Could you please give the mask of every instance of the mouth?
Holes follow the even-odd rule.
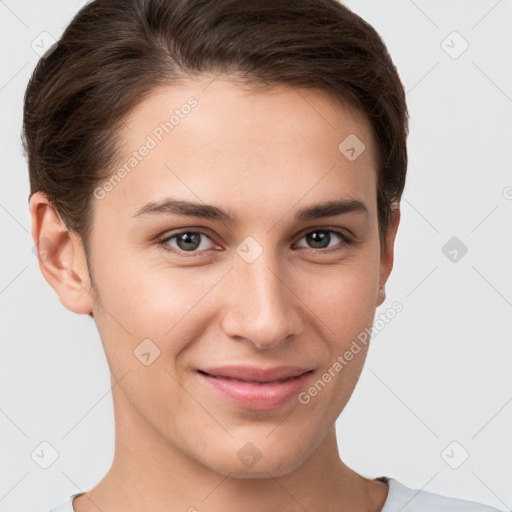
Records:
[[[306,381],[314,371],[308,368],[288,367],[282,367],[266,369],[260,369],[252,367],[224,367],[205,370],[196,370],[199,377],[207,386],[209,391],[213,391],[217,396],[232,404],[245,409],[262,410],[274,409],[284,405],[297,396]]]

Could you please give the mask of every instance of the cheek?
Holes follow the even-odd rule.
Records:
[[[177,356],[194,340],[198,339],[205,325],[210,322],[215,306],[212,290],[219,280],[219,276],[214,272],[207,273],[199,268],[162,268],[145,269],[142,265],[133,265],[138,271],[131,271],[127,268],[105,266],[99,276],[100,286],[100,300],[103,306],[101,337],[106,342],[106,351],[111,351],[113,360],[119,364],[131,366],[133,362],[133,352],[143,340],[151,339],[160,352],[160,361],[165,361],[174,367],[173,359]],[[125,353],[119,354],[122,347]]]
[[[378,263],[372,255],[359,254],[358,258],[354,258],[339,265],[319,270],[300,281],[301,296],[311,312],[313,321],[317,317],[316,324],[320,319],[325,331],[326,337],[333,340],[333,344],[342,345],[356,336],[363,330],[372,324],[376,308],[375,299],[378,286],[379,272]]]

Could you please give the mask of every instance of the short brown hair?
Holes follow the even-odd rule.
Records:
[[[408,114],[403,86],[385,45],[373,27],[336,0],[95,0],[86,4],[74,17],[53,49],[39,60],[25,92],[22,141],[28,162],[31,195],[38,191],[44,192],[69,229],[80,235],[87,256],[93,215],[92,202],[94,189],[111,175],[119,146],[119,130],[124,117],[158,86],[175,84],[204,72],[236,76],[239,81],[267,86],[278,85],[319,89],[363,112],[370,122],[378,147],[377,204],[381,249],[389,226],[392,202],[399,202],[405,185],[407,157]]]

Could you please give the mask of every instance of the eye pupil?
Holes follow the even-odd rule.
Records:
[[[314,248],[324,248],[328,246],[330,241],[330,233],[326,232],[322,232],[316,231],[307,235],[308,241],[313,243]],[[320,242],[320,246],[314,245]]]
[[[185,232],[177,235],[177,243],[181,250],[195,250],[200,244],[200,234],[198,233]],[[191,246],[186,244],[193,244]]]

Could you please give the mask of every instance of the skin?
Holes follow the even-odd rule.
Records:
[[[94,215],[91,245],[91,281],[79,236],[67,231],[44,195],[37,193],[29,201],[34,241],[47,237],[55,246],[50,258],[38,261],[42,272],[64,306],[77,314],[93,313],[110,367],[115,419],[115,456],[110,470],[93,489],[73,500],[75,511],[188,511],[231,512],[240,511],[380,511],[387,497],[388,485],[359,475],[340,461],[334,424],[354,390],[366,359],[367,345],[306,406],[294,400],[270,411],[245,410],[226,401],[204,385],[196,369],[231,364],[260,366],[297,365],[315,369],[302,390],[312,385],[350,346],[359,333],[372,326],[376,309],[384,299],[383,287],[392,269],[394,241],[401,213],[396,208],[386,240],[387,254],[381,255],[378,233],[376,182],[376,143],[366,118],[318,91],[278,87],[252,92],[227,78],[202,76],[182,86],[159,88],[125,118],[121,166],[161,121],[193,95],[199,103],[126,177],[101,199],[93,199]],[[170,197],[210,204],[237,214],[241,222],[232,226],[217,220],[161,214],[133,217],[133,213],[148,202]],[[353,212],[296,224],[292,217],[299,208],[350,196],[365,202],[370,215]],[[191,257],[176,238],[165,243],[185,255],[169,253],[154,238],[171,234],[183,228],[208,231]],[[357,242],[350,246],[334,234],[325,248],[304,235],[331,227],[353,235]],[[349,134],[355,134],[367,147],[357,159],[351,162],[337,148]],[[151,339],[161,354],[147,367],[133,353],[143,339]],[[249,264],[235,250],[249,235],[257,241],[263,253]],[[261,452],[261,459],[250,468],[242,464],[236,453],[250,441]],[[339,246],[340,252],[325,252]]]

